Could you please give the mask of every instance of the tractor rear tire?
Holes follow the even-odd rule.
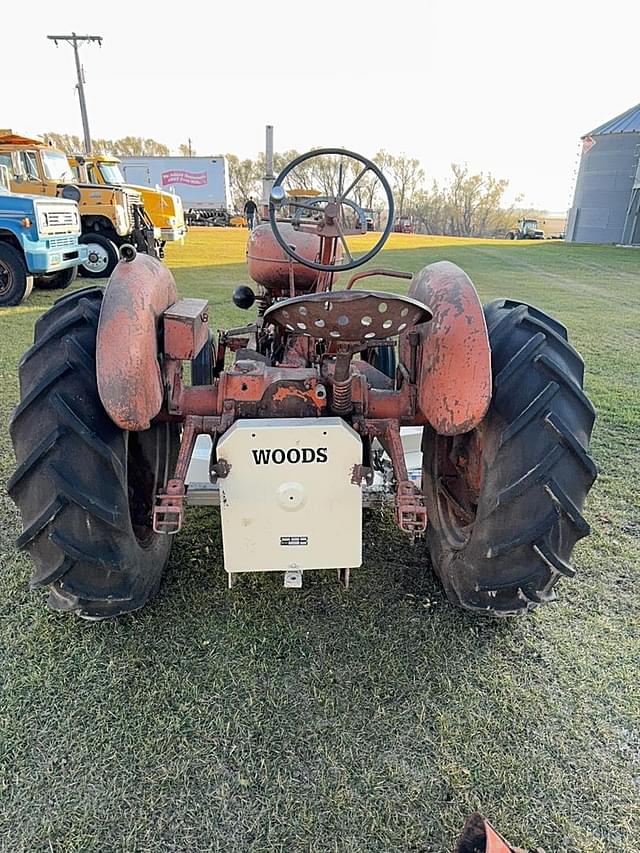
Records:
[[[34,344],[19,362],[20,400],[10,419],[10,431],[18,464],[7,489],[22,513],[23,531],[16,544],[29,553],[35,565],[30,587],[49,587],[48,606],[89,619],[112,617],[141,608],[156,592],[169,557],[172,537],[153,533],[151,516],[155,493],[170,477],[180,441],[176,426],[160,422],[144,432],[126,432],[115,425],[104,409],[97,392],[95,360],[97,325],[103,290],[93,287],[66,294],[37,321]]]
[[[450,600],[464,608],[491,616],[513,616],[555,598],[554,587],[560,578],[576,574],[569,562],[575,543],[590,532],[581,510],[598,472],[587,450],[596,412],[582,389],[584,366],[581,357],[568,342],[566,327],[529,305],[508,300],[497,300],[484,308],[492,352],[493,396],[487,416],[476,429],[460,437],[441,436],[425,426],[423,437],[423,486],[429,519],[427,537],[432,563]]]
[[[209,329],[207,341],[201,350],[191,362],[191,381],[193,386],[212,385],[214,381],[214,373],[215,355],[213,345],[213,335]]]
[[[393,381],[395,381],[397,363],[396,356],[396,352],[394,347],[380,346],[375,348],[371,352],[370,363]]]

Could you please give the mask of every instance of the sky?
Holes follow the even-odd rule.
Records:
[[[570,207],[580,149],[580,136],[640,101],[639,49],[640,3],[620,1],[514,2],[451,0],[444,2],[322,0],[166,3],[55,3],[32,0],[27,10],[12,2],[3,10],[0,27],[4,81],[0,97],[0,125],[21,133],[82,133],[72,48],[65,43],[57,47],[45,36],[73,32],[104,36],[103,46],[87,45],[82,50],[91,134],[96,137],[116,138],[128,135],[151,137],[175,149],[190,137],[197,154],[234,154],[251,158],[264,149],[264,126],[273,124],[276,150],[304,150],[320,146],[344,147],[371,157],[379,149],[418,158],[430,179],[445,180],[451,162],[467,163],[470,169],[509,179],[508,203],[522,194],[524,205],[556,212]]]

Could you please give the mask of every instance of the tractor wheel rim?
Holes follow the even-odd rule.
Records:
[[[88,245],[88,257],[84,264],[85,267],[92,272],[98,273],[105,271],[109,263],[109,256],[105,249],[98,244],[89,243]]]
[[[0,260],[0,296],[3,296],[10,291],[13,283],[13,274],[11,269],[7,264]]]
[[[158,489],[165,487],[170,474],[170,438],[169,423],[155,425],[142,433],[128,433],[127,438],[127,482],[129,497],[129,510],[131,525],[139,545],[144,548],[149,546],[154,539],[153,522],[153,510]]]
[[[466,477],[467,472],[460,468],[454,458],[458,453],[456,445],[457,437],[437,435],[436,439],[434,472],[436,487],[437,509],[440,525],[449,543],[456,549],[462,549],[467,545],[471,537],[477,512],[478,494]],[[481,461],[482,447],[474,452],[479,452]],[[478,464],[480,460],[474,460],[474,464]]]

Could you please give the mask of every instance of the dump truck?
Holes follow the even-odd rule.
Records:
[[[10,170],[12,191],[71,199],[78,202],[80,212],[82,233],[80,242],[88,248],[87,258],[80,265],[79,272],[87,278],[102,278],[110,275],[118,261],[120,247],[132,245],[136,251],[156,256],[157,252],[156,239],[160,238],[160,232],[155,230],[144,209],[141,193],[123,187],[90,183],[76,183],[69,161],[65,153],[38,140],[20,136],[7,131],[0,131],[0,163]]]
[[[165,243],[183,240],[187,232],[181,198],[174,192],[166,192],[146,185],[133,185],[126,182],[118,157],[76,155],[68,159],[76,180],[98,184],[125,187],[139,193],[142,197],[144,208],[155,228],[160,229],[160,239],[159,254],[163,257]]]
[[[80,217],[78,207],[75,201],[12,193],[10,189],[10,175],[6,166],[0,166],[0,307],[15,306],[28,297],[34,285],[44,289],[63,289],[72,283],[76,277],[78,264],[86,260],[88,249],[79,243],[80,231]]]
[[[130,157],[121,157],[122,168],[126,181],[131,184],[142,187],[156,187],[162,190],[171,189],[181,198],[188,225],[225,226],[229,224],[230,212],[228,163],[223,156],[168,157],[160,156],[150,156]]]
[[[515,240],[541,240],[545,239],[545,231],[537,227],[539,222],[535,219],[524,218],[519,220],[517,226],[513,228],[505,235],[506,239]]]
[[[93,287],[68,294],[37,320],[33,344],[19,363],[21,397],[8,424],[18,464],[6,487],[21,512],[23,529],[16,543],[32,557],[32,587],[47,589],[49,607],[92,621],[138,610],[158,592],[173,542],[188,510],[187,476],[198,437],[210,437],[208,477],[218,485],[224,568],[230,588],[252,572],[279,572],[287,589],[300,588],[307,572],[332,569],[345,589],[362,561],[362,505],[378,474],[381,495],[410,550],[416,537],[426,537],[423,571],[435,570],[450,601],[481,616],[506,617],[524,613],[555,599],[558,582],[575,574],[570,559],[575,543],[590,531],[581,509],[597,474],[588,447],[596,413],[583,388],[584,365],[561,322],[529,304],[505,296],[483,306],[471,279],[455,264],[442,260],[412,272],[376,266],[361,269],[382,249],[394,224],[393,193],[379,166],[362,155],[340,149],[319,149],[297,157],[276,178],[269,196],[269,220],[251,230],[247,247],[248,274],[258,288],[240,284],[231,296],[236,307],[252,312],[241,326],[211,331],[216,317],[206,299],[180,298],[171,272],[155,258],[140,254],[118,263],[106,288]],[[314,158],[352,158],[355,178],[347,191],[313,200],[313,218],[292,214],[285,183]],[[356,236],[366,231],[366,214],[350,193],[364,174],[375,176],[386,199],[385,229],[368,250],[358,254]],[[422,476],[411,478],[401,436],[403,426],[422,429]],[[363,287],[372,275],[394,281],[394,291]]]

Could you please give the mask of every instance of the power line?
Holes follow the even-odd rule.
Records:
[[[69,35],[48,35],[47,38],[53,41],[58,47],[58,42],[65,41],[73,46],[77,76],[77,86],[81,111],[84,136],[84,145],[86,154],[90,156],[92,147],[88,119],[86,102],[84,90],[84,71],[80,61],[78,45],[84,42],[96,42],[101,46],[103,37],[90,35],[78,36],[75,32]]]

